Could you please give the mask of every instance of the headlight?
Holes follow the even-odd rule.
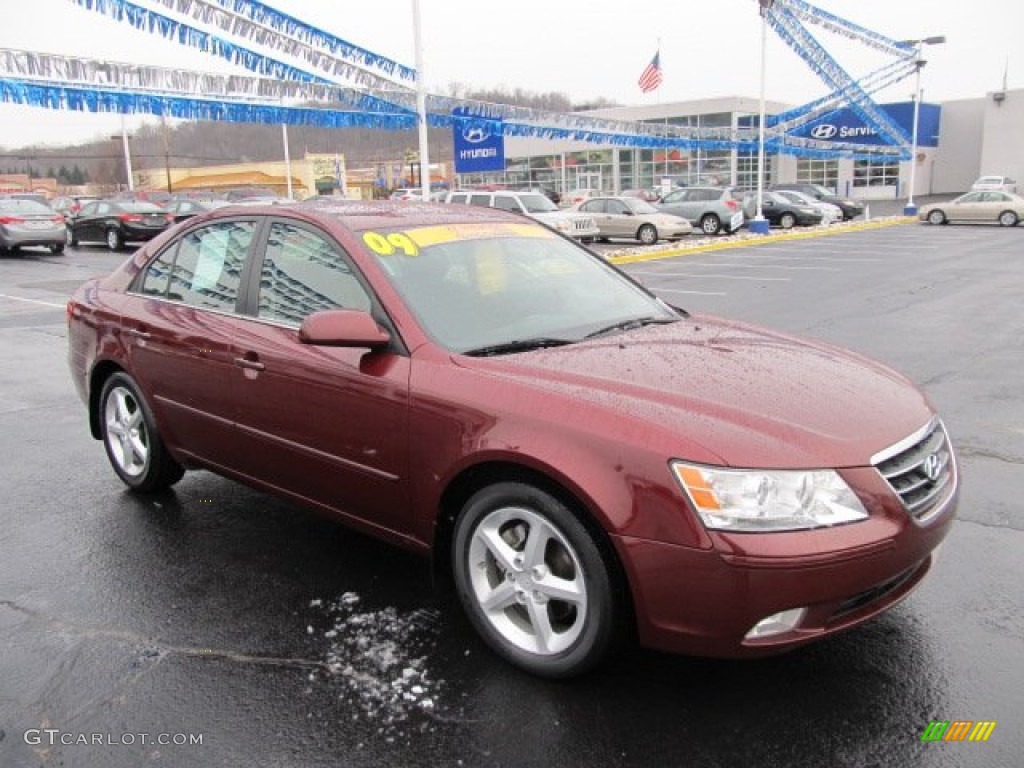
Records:
[[[708,467],[672,462],[671,469],[708,529],[743,532],[766,532],[798,530],[849,523],[866,519],[868,515],[861,502],[834,470],[739,470]]]
[[[565,220],[557,220],[555,223],[555,227],[558,231],[563,232],[571,231],[572,229],[571,223]]]

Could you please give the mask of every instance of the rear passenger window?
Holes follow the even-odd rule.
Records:
[[[234,312],[240,277],[253,235],[254,223],[249,221],[219,223],[200,228],[186,235],[179,243],[167,293],[167,298],[200,307]]]
[[[340,248],[331,241],[307,229],[279,222],[271,226],[261,274],[258,308],[258,317],[298,325],[309,313],[330,309],[351,309],[370,311],[371,299],[354,274]]]
[[[507,197],[495,196],[493,204],[494,208],[508,211],[517,212],[521,211],[520,205],[516,199],[511,197]]]

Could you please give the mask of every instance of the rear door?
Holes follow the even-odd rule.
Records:
[[[151,395],[158,422],[170,443],[202,460],[229,469],[238,465],[241,449],[234,433],[235,404],[231,387],[237,373],[235,339],[243,322],[236,311],[245,297],[243,288],[259,218],[249,217],[211,223],[194,229],[177,238],[152,261],[130,295],[135,304],[124,320],[125,345],[129,348],[132,371]]]
[[[238,353],[232,382],[238,405],[238,427],[244,454],[242,468],[246,474],[384,529],[399,531],[408,530],[407,508],[409,358],[400,348],[374,351],[364,348],[317,347],[299,342],[298,326],[311,312],[341,308],[374,312],[381,322],[388,323],[345,250],[333,237],[308,223],[282,218],[268,223],[259,272],[252,275],[253,290],[246,311],[250,316],[237,336]]]

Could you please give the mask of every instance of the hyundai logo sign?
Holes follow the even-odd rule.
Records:
[[[484,119],[476,115],[466,115],[462,109],[455,109],[453,113],[453,134],[455,169],[457,173],[470,173],[496,171],[505,171],[503,125],[500,119]]]
[[[488,140],[492,134],[489,129],[485,124],[479,123],[470,123],[462,130],[462,137],[467,143],[474,144],[479,144]]]
[[[825,140],[834,138],[838,134],[838,129],[835,125],[829,124],[821,124],[814,127],[811,132],[811,136],[816,139]]]

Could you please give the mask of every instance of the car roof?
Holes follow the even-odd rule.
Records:
[[[280,215],[284,209],[322,219],[334,219],[350,230],[359,231],[375,229],[411,228],[441,224],[448,224],[468,222],[509,221],[524,222],[524,218],[517,214],[488,207],[412,201],[386,201],[312,200],[288,205],[264,206],[247,209],[247,213],[265,213],[269,215]],[[216,216],[230,215],[230,208],[218,209]]]

